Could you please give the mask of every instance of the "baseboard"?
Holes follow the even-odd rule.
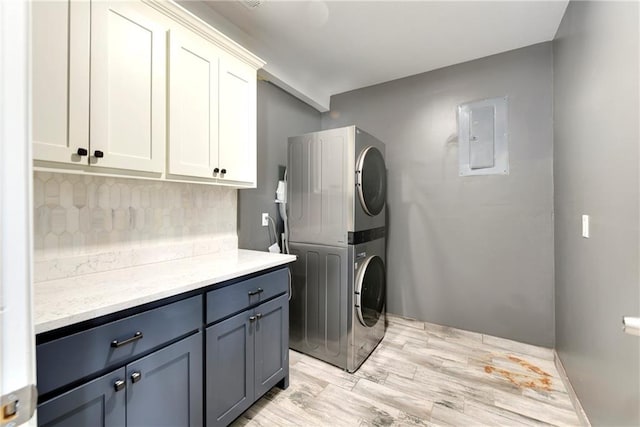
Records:
[[[573,388],[559,356],[556,350],[553,350],[554,356],[554,363],[562,381],[564,384],[575,411],[580,421],[582,426],[587,427],[592,427],[585,412]]]

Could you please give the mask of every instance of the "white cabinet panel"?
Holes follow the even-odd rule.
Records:
[[[249,66],[237,60],[225,58],[221,60],[220,81],[220,134],[219,145],[220,169],[227,172],[220,177],[225,181],[235,181],[255,185],[256,173],[256,71]]]
[[[173,174],[209,178],[218,176],[214,170],[218,164],[218,90],[219,52],[212,44],[193,34],[181,34],[173,30],[170,35],[170,71],[169,75],[170,87],[169,173]]]
[[[33,157],[38,160],[87,164],[87,157],[76,155],[78,148],[88,149],[89,129],[89,45],[90,7],[89,2],[63,1],[50,2],[44,1],[32,2],[32,55]]]
[[[163,171],[165,141],[166,81],[165,77],[166,59],[166,28],[153,19],[152,10],[143,4],[118,2],[93,2],[92,7],[91,65],[91,127],[90,131],[92,164],[103,167],[155,172]]]
[[[169,116],[170,125],[169,142],[169,174],[215,179],[241,186],[254,186],[256,177],[256,72],[254,68],[234,58],[229,57],[212,43],[194,33],[172,31],[170,37],[170,93]]]
[[[256,186],[256,71],[264,62],[170,1],[113,1],[63,0],[34,2],[32,7],[33,73],[33,149],[36,166],[88,173],[113,173],[155,178],[182,179],[247,187]]]

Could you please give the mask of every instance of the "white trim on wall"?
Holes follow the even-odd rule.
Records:
[[[29,3],[21,0],[0,1],[0,203],[0,392],[3,397],[31,387],[36,382],[35,365],[35,339],[32,312],[32,208],[32,177],[30,131],[30,82],[29,39]],[[18,425],[22,414],[29,414],[28,402],[21,398],[18,410]],[[37,425],[34,416],[27,424]]]

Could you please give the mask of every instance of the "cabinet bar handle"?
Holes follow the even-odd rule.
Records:
[[[104,157],[104,153],[103,152],[99,150],[95,150],[94,153],[94,157],[98,158],[102,158]]]
[[[131,379],[132,383],[137,383],[141,378],[141,372],[137,371],[136,371],[131,374]]]
[[[249,296],[253,296],[259,294],[263,292],[263,289],[261,288],[257,288],[257,289],[253,291],[249,291],[248,294]]]
[[[78,148],[77,151],[77,155],[81,157],[83,156],[87,156],[88,154],[88,153],[87,149],[83,148]]]
[[[125,388],[125,384],[126,384],[124,380],[119,380],[121,379],[114,381],[114,386],[115,392],[117,392],[122,390]]]
[[[113,348],[118,348],[125,345],[132,343],[138,340],[143,338],[143,336],[142,332],[138,331],[134,334],[134,336],[123,341],[113,340],[110,345]]]

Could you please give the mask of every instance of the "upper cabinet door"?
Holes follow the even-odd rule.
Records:
[[[168,173],[206,178],[215,178],[220,174],[214,169],[218,167],[218,103],[219,51],[214,45],[193,33],[172,30],[170,34],[169,73],[169,113],[169,150]]]
[[[90,4],[86,2],[64,1],[37,1],[32,3],[32,57],[33,155],[36,160],[83,164],[87,164],[87,156],[78,156],[78,149],[89,150],[89,64]]]
[[[156,12],[144,4],[134,2],[100,1],[91,3],[91,57],[90,164],[103,167],[162,173],[165,159],[166,89],[166,27],[161,25]]]
[[[220,105],[219,168],[227,172],[220,175],[221,181],[233,181],[255,187],[256,178],[256,71],[248,65],[238,60],[223,56],[220,63]]]

